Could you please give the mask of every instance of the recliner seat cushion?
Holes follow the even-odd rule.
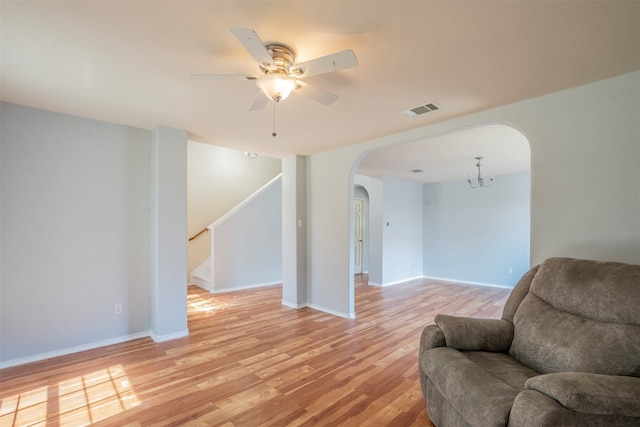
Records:
[[[523,390],[526,380],[538,374],[504,353],[478,352],[463,352],[447,347],[439,347],[427,350],[420,362],[423,370],[438,390],[457,412],[464,419],[471,425],[484,426],[506,426],[513,401],[518,393]]]

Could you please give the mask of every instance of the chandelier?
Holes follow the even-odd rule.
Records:
[[[475,157],[476,161],[477,173],[477,177],[474,182],[471,174],[468,175],[467,181],[470,187],[474,189],[480,187],[487,187],[491,186],[494,180],[493,173],[492,171],[489,179],[485,179],[482,172],[481,164],[481,160],[484,157]]]

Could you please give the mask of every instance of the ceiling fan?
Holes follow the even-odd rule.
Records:
[[[258,110],[264,108],[270,99],[278,103],[287,98],[291,92],[295,91],[324,105],[329,105],[337,99],[337,95],[319,88],[301,80],[308,77],[355,67],[358,63],[356,56],[351,50],[344,50],[325,56],[300,63],[295,63],[295,51],[289,46],[279,43],[272,43],[264,44],[253,29],[242,27],[232,27],[231,31],[258,63],[259,67],[263,74],[258,76],[244,75],[192,74],[193,77],[218,77],[239,78],[256,81],[257,87],[262,90],[257,93],[249,109]]]

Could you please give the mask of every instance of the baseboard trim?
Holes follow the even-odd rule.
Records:
[[[189,331],[188,329],[186,330],[180,331],[173,333],[164,335],[160,335],[156,334],[153,332],[149,333],[154,342],[163,342],[185,337],[189,335]]]
[[[204,289],[208,291],[211,291],[211,282],[201,278],[194,276],[190,276],[188,283],[188,285],[192,285]]]
[[[373,282],[369,282],[369,284],[373,286],[384,287],[392,286],[401,284],[405,284],[412,281],[416,280],[420,280],[424,278],[423,276],[417,276],[415,277],[402,279],[397,281],[384,283],[382,284]]]
[[[355,313],[348,313],[337,311],[313,304],[307,304],[308,307],[312,309],[320,311],[336,316],[348,319],[354,319],[355,317]]]
[[[74,353],[85,351],[116,344],[137,339],[151,337],[151,330],[139,333],[122,336],[81,345],[48,352],[11,360],[4,362],[0,362],[0,369],[7,368],[43,360],[68,355]]]
[[[512,289],[514,288],[506,285],[494,284],[479,282],[468,281],[459,279],[446,278],[427,276],[422,277],[425,279],[444,281],[462,284],[474,285],[478,286],[493,287],[505,289]]]
[[[269,282],[271,283],[266,283],[249,285],[238,287],[229,288],[215,289],[215,284],[210,291],[213,294],[217,294],[226,293],[245,290],[271,286],[280,285],[283,283],[281,282]]]
[[[448,278],[428,276],[416,276],[418,277],[404,279],[399,281],[391,282],[382,284],[377,282],[371,282],[367,283],[372,286],[381,287],[385,287],[397,285],[402,284],[406,284],[411,281],[424,279],[429,280],[435,280],[463,284],[479,286],[502,288],[503,289],[514,289],[507,285],[494,284],[488,283],[468,281],[459,279]]]
[[[300,309],[308,307],[308,305],[307,303],[297,304],[290,303],[283,300],[281,303],[285,306],[291,308],[296,309]]]

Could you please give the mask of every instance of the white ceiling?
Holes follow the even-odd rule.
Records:
[[[490,125],[469,129],[422,141],[400,144],[387,148],[379,149],[368,154],[358,166],[357,173],[370,176],[390,175],[423,183],[466,180],[469,173],[476,179],[477,173],[475,157],[481,156],[482,171],[487,178],[492,171],[495,176],[526,172],[530,171],[530,153],[528,140],[518,131],[505,125]],[[422,172],[412,172],[419,169]]]
[[[308,155],[611,77],[640,69],[640,1],[167,1],[0,1],[1,70],[0,93],[2,100],[147,129],[163,125],[189,130],[191,139],[272,156]],[[340,96],[331,106],[320,105],[295,93],[277,106],[276,119],[277,138],[272,138],[273,110],[247,111],[257,89],[253,81],[192,78],[191,73],[259,73],[256,63],[229,30],[233,25],[253,28],[264,42],[282,42],[295,48],[300,62],[345,49],[353,49],[360,63],[356,68],[309,78],[309,82]],[[464,177],[473,166],[473,156],[484,155],[488,169],[499,169],[497,155],[489,146],[466,154]],[[432,154],[411,155],[411,168],[433,169],[435,164],[414,162],[415,158],[447,159],[438,142],[430,141],[430,147],[440,147]],[[401,111],[428,102],[436,102],[443,110],[412,118],[405,117]],[[369,167],[377,170],[385,164],[372,158]],[[463,143],[452,135],[449,146]],[[497,143],[498,153],[506,148]]]

